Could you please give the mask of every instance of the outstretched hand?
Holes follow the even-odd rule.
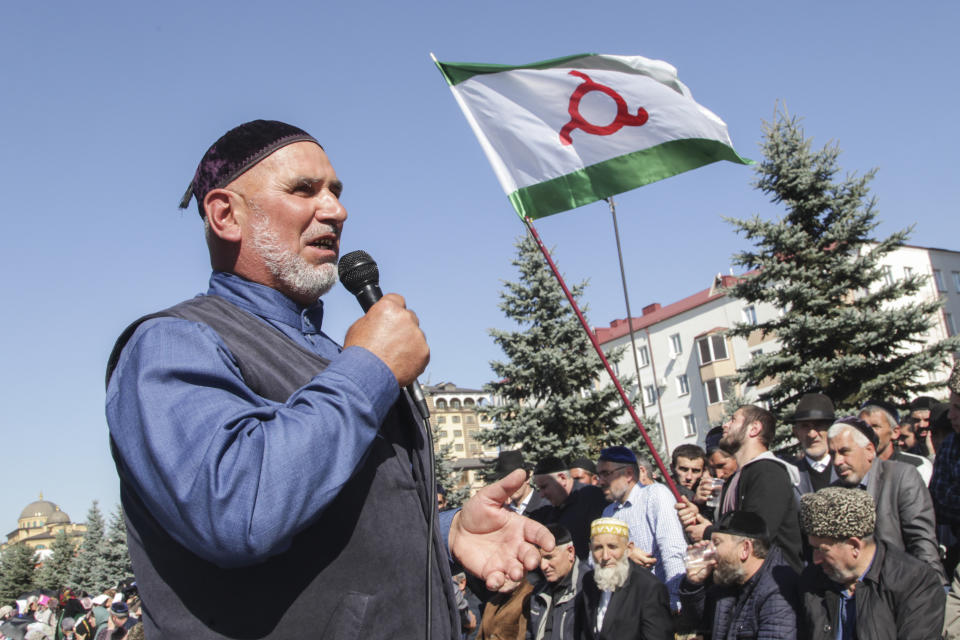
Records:
[[[465,503],[462,509],[453,520],[448,541],[453,556],[467,570],[485,580],[487,588],[493,591],[506,590],[509,581],[519,582],[526,572],[539,567],[540,553],[538,547],[546,551],[552,550],[555,545],[553,537],[545,527],[504,507],[510,495],[517,491],[526,480],[525,471],[518,469],[497,482],[485,487]]]

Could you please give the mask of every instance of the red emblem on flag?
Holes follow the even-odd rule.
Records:
[[[559,134],[561,144],[566,145],[572,144],[571,132],[578,128],[590,134],[603,136],[612,134],[620,130],[624,126],[641,126],[648,121],[648,112],[642,107],[638,108],[636,115],[631,114],[623,97],[610,87],[597,83],[584,73],[575,70],[568,73],[581,78],[585,81],[577,87],[571,95],[568,110],[571,119],[561,130]],[[617,106],[617,114],[612,123],[604,126],[595,125],[586,121],[579,111],[579,104],[584,95],[592,91],[600,91],[613,99]]]

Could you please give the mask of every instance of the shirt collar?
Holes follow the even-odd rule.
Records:
[[[627,495],[627,499],[622,503],[618,504],[615,510],[631,506],[639,500],[639,493],[644,489],[646,485],[642,485],[639,482],[635,484]]]
[[[805,456],[809,466],[819,473],[823,472],[830,463],[830,459],[829,452],[823,456],[821,460],[813,460],[810,456],[806,455]]]
[[[316,334],[321,332],[323,316],[323,301],[319,300],[311,306],[304,308],[277,290],[261,284],[253,282],[235,274],[224,272],[214,271],[211,276],[208,293],[220,296],[241,308],[261,317],[288,325],[305,334]]]

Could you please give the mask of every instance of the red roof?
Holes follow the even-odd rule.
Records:
[[[697,307],[727,295],[722,291],[739,281],[739,276],[721,275],[712,287],[703,290],[664,307],[655,304],[644,307],[644,316],[631,318],[631,324],[634,331],[641,330]],[[628,324],[625,318],[611,321],[609,327],[597,327],[592,330],[601,344],[611,341],[628,334]]]

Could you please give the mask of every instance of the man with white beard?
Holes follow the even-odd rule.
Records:
[[[595,568],[584,576],[583,587],[577,601],[576,636],[577,640],[671,640],[674,636],[667,589],[650,571],[629,560],[629,552],[632,546],[628,524],[616,518],[600,518],[591,523],[591,552]]]
[[[106,412],[128,530],[128,546],[143,604],[145,636],[152,638],[248,638],[295,639],[309,636],[421,640],[429,627],[437,640],[460,636],[447,552],[495,591],[537,565],[540,549],[554,548],[547,529],[502,507],[526,479],[519,469],[480,491],[459,511],[438,515],[428,435],[400,391],[415,380],[429,362],[429,349],[416,317],[398,294],[387,294],[348,329],[341,346],[322,331],[323,296],[336,282],[340,238],[348,214],[340,200],[343,186],[320,142],[301,129],[278,121],[255,120],[228,131],[205,152],[180,206],[185,208],[194,196],[203,222],[212,270],[207,293],[136,321],[119,338],[108,363]]]
[[[797,638],[797,574],[785,561],[778,547],[771,545],[764,520],[754,512],[732,511],[721,517],[717,524],[707,528],[704,541],[689,547],[686,576],[681,584],[681,627],[686,630],[712,634],[714,640],[738,638],[774,638],[789,640]],[[696,551],[713,550],[714,556],[695,561]]]

